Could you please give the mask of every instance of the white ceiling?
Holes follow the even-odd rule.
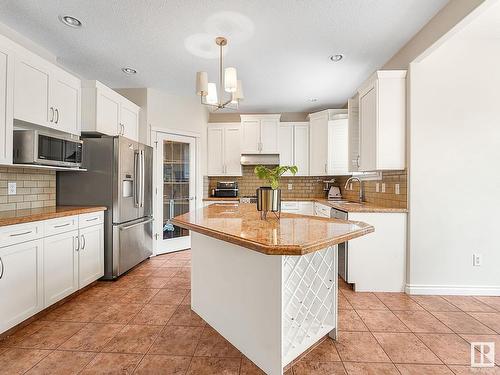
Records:
[[[210,55],[211,40],[220,33],[229,38],[225,66],[235,66],[244,85],[245,99],[240,108],[246,112],[259,111],[268,112],[305,111],[343,105],[361,83],[376,69],[381,66],[446,4],[446,0],[180,0],[0,0],[0,21],[54,53],[62,64],[87,79],[97,79],[112,87],[153,87],[183,95],[194,95],[195,71],[207,70],[211,81],[217,80],[217,60],[200,56]],[[69,28],[58,21],[58,15],[73,15],[84,23],[81,29]],[[126,65],[138,70],[137,76],[127,76],[120,71]],[[328,57],[337,53],[345,54],[344,60],[333,64]],[[317,98],[318,102],[310,103],[310,98]]]

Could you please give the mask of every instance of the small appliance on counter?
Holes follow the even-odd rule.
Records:
[[[340,193],[340,188],[336,186],[331,186],[329,189],[327,199],[330,200],[341,200],[342,198],[341,191]]]
[[[244,196],[239,198],[240,203],[251,203],[256,204],[257,202],[257,197],[256,195],[254,196]]]
[[[234,181],[219,181],[221,182],[217,182],[217,185],[213,192],[213,196],[216,197],[237,197],[238,195],[238,183]]]

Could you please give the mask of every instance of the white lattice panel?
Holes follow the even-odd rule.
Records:
[[[283,263],[283,350],[284,364],[287,364],[322,337],[336,327],[337,281],[336,277],[337,271],[337,247],[330,247],[323,250],[300,256],[283,256]]]

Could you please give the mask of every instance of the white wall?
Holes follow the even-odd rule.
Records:
[[[500,243],[498,239],[500,210],[500,103],[499,99],[500,77],[500,44],[497,39],[464,39],[458,33],[420,62],[411,64],[409,78],[409,222],[409,270],[407,291],[412,293],[445,294],[491,294],[500,295]],[[472,267],[472,253],[482,254],[482,267]]]

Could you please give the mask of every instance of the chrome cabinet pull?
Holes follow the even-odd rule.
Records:
[[[86,219],[87,222],[91,222],[92,221],[98,220],[98,217],[95,217],[91,219]]]
[[[82,250],[85,249],[86,241],[84,236],[82,233],[81,237],[82,243],[81,248]]]
[[[54,109],[55,108],[51,107],[49,109],[51,113],[51,117],[49,121],[52,122],[54,121]]]
[[[76,251],[78,252],[80,249],[80,242],[78,234],[75,238],[76,242]]]
[[[66,224],[56,225],[55,224],[54,228],[58,228],[65,227],[71,224],[72,223],[64,223]]]
[[[59,112],[57,108],[55,110],[56,117],[55,118],[55,123],[58,124],[59,118]]]
[[[18,233],[12,234],[10,234],[10,237],[15,237],[25,235],[32,233],[32,231],[27,231],[25,232]]]
[[[356,159],[356,163],[358,168],[360,168],[360,155],[358,155]]]
[[[0,265],[1,267],[0,278],[1,280],[4,274],[4,266],[2,258],[0,256]]]

